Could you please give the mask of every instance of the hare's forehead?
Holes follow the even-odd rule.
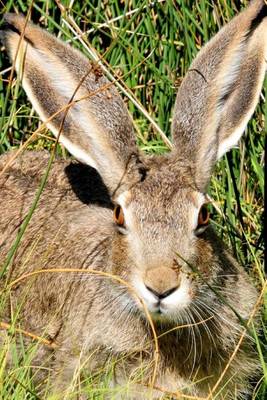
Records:
[[[127,216],[132,219],[156,221],[169,222],[177,218],[177,214],[180,220],[184,219],[188,220],[188,213],[191,214],[197,213],[201,206],[205,201],[205,196],[204,194],[190,188],[160,187],[151,189],[144,186],[144,188],[139,187],[122,193],[118,198],[117,201],[121,206]]]

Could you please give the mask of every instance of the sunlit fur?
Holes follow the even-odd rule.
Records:
[[[18,323],[27,331],[44,336],[57,344],[56,350],[40,344],[33,364],[49,367],[52,385],[51,392],[61,398],[82,363],[89,374],[102,369],[109,360],[117,360],[111,385],[115,387],[123,384],[139,374],[139,381],[131,385],[126,399],[151,398],[149,386],[155,359],[155,343],[148,316],[152,319],[158,336],[159,362],[155,385],[169,391],[181,391],[185,394],[207,396],[220,377],[236,346],[255,305],[258,295],[249,278],[233,258],[210,226],[197,235],[198,212],[206,201],[205,192],[216,158],[236,142],[256,106],[264,77],[266,40],[266,6],[263,1],[255,0],[248,9],[234,19],[198,55],[192,67],[202,71],[207,82],[192,77],[192,69],[187,75],[177,95],[172,128],[175,147],[171,154],[147,157],[136,148],[132,122],[118,93],[105,77],[97,74],[84,56],[32,24],[25,29],[23,85],[33,105],[44,121],[69,102],[73,91],[87,72],[87,76],[76,95],[88,95],[86,99],[73,105],[65,118],[60,138],[72,154],[91,166],[55,159],[47,184],[8,271],[8,281],[35,270],[71,268],[82,269],[86,272],[48,273],[29,278],[12,287],[10,299],[1,316],[7,323],[19,305]],[[46,152],[26,152],[14,161],[0,177],[2,211],[0,225],[1,262],[5,259],[32,202],[49,158]],[[217,399],[229,399],[250,392],[249,379],[256,377],[259,365],[253,340],[247,332],[217,390]],[[13,61],[25,19],[8,13],[6,30],[0,35]],[[124,214],[124,226],[117,226],[113,218],[113,204],[120,204]],[[62,111],[47,124],[57,137],[63,115]],[[13,152],[0,156],[0,171],[13,157]],[[162,393],[156,389],[152,391],[152,399],[161,399]],[[105,273],[102,277],[85,273],[91,269]],[[43,369],[37,377],[39,384],[46,376]],[[243,112],[244,95],[248,104]],[[230,112],[234,99],[235,113]],[[1,341],[5,340],[5,333],[1,332]],[[126,282],[115,280],[112,275]],[[64,75],[64,83],[58,79]],[[17,70],[22,66],[17,62]]]

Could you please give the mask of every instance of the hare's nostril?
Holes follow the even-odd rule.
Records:
[[[152,293],[160,300],[164,299],[165,298],[170,295],[178,289],[178,286],[172,287],[172,288],[165,291],[161,293],[157,291],[146,285],[145,285],[148,290]]]

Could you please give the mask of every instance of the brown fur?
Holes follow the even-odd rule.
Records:
[[[112,99],[102,92],[72,106],[66,119],[61,136],[74,155],[89,155],[88,163],[96,169],[58,159],[54,162],[47,184],[8,272],[9,283],[27,272],[52,268],[58,269],[67,268],[92,269],[115,275],[127,282],[144,302],[154,322],[159,344],[159,364],[155,385],[170,391],[181,391],[185,394],[208,396],[232,354],[244,328],[236,313],[246,322],[251,314],[258,295],[246,274],[227,251],[210,226],[200,234],[196,235],[197,215],[205,199],[203,191],[223,139],[218,126],[231,126],[230,138],[239,124],[224,107],[220,122],[209,141],[207,129],[201,122],[213,118],[210,104],[205,108],[203,98],[189,72],[177,97],[173,127],[176,149],[168,155],[147,158],[136,149],[131,122],[122,101],[114,88],[109,87]],[[11,318],[11,310],[21,307],[18,320],[23,328],[56,342],[58,346],[56,350],[39,345],[34,364],[52,367],[52,392],[60,397],[62,390],[67,391],[76,368],[83,363],[89,373],[94,373],[108,362],[117,360],[112,383],[115,387],[125,383],[142,367],[138,382],[131,385],[128,395],[116,398],[145,399],[152,395],[148,387],[153,369],[154,346],[153,337],[145,311],[136,296],[128,287],[109,277],[70,272],[41,274],[23,281],[12,288],[10,302],[5,308],[2,318]],[[65,88],[70,93],[88,70],[89,74],[79,89],[79,95],[90,94],[108,82],[83,56],[33,25],[26,27],[24,43],[29,47],[25,54],[23,83],[27,93],[42,118],[46,119],[69,101]],[[226,92],[223,82],[225,69],[229,68],[229,57],[239,46],[239,37],[249,41],[248,47],[251,51],[245,59],[237,60],[235,68],[242,74],[256,60],[251,56],[255,51],[259,65],[248,79],[251,85],[250,111],[241,118],[244,124],[256,105],[263,79],[264,61],[260,55],[266,46],[266,40],[258,41],[259,34],[266,25],[265,18],[252,23],[267,8],[262,1],[255,0],[250,7],[219,33],[200,54],[193,65],[201,68],[203,59],[211,75],[219,78],[216,84],[209,84],[208,92],[212,93],[211,105],[221,101],[222,92],[225,98],[245,95],[245,83]],[[24,152],[0,178],[1,203],[6,205],[1,214],[0,229],[1,263],[5,258],[34,197],[49,158],[45,152]],[[221,391],[218,399],[229,399],[250,392],[248,381],[257,371],[259,364],[251,337],[247,334],[216,392]],[[24,21],[23,17],[7,14],[8,27],[2,36],[12,59]],[[66,88],[57,87],[53,77],[48,82],[46,66],[39,63],[39,51],[54,65],[55,71],[65,71]],[[112,211],[113,203],[119,203],[124,211],[125,227],[119,227],[113,222]],[[61,123],[60,115],[47,125],[57,134]],[[165,333],[178,325],[192,324],[207,319],[206,323]],[[7,164],[13,152],[0,157],[0,171]],[[227,43],[237,25],[239,29],[232,44]],[[161,390],[153,390],[152,399],[162,398]],[[203,163],[203,154],[211,154],[207,167]],[[191,111],[199,118],[199,125],[189,117]],[[83,118],[91,125],[88,132],[82,122]],[[200,171],[210,171],[200,180]],[[153,309],[156,298],[161,308]],[[194,144],[189,153],[187,142]],[[256,37],[257,48],[251,48]],[[195,143],[201,143],[201,148],[195,149]],[[204,107],[201,111],[195,103]],[[194,105],[190,112],[188,104]],[[219,94],[218,87],[224,88]]]

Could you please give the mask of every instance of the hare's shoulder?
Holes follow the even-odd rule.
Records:
[[[78,163],[56,158],[53,164],[46,184],[23,238],[17,257],[21,257],[24,249],[34,247],[34,252],[39,259],[41,253],[46,253],[50,243],[57,249],[62,249],[49,257],[49,264],[54,258],[55,264],[63,251],[65,259],[74,257],[74,261],[79,263],[79,259],[85,248],[88,252],[90,248],[95,246],[110,234],[112,228],[111,203],[107,190],[97,172],[92,168]],[[8,169],[0,175],[1,201],[5,206],[2,211],[0,223],[0,243],[2,251],[6,253],[12,244],[25,217],[33,204],[39,187],[46,170],[50,156],[48,152],[29,151],[13,160]],[[0,157],[0,172],[14,158],[15,152],[10,152]],[[38,240],[38,246],[33,245]]]

